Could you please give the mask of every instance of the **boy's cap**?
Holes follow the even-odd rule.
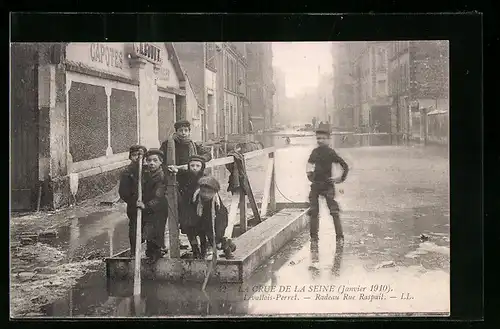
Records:
[[[206,162],[204,157],[197,155],[193,155],[189,157],[188,163],[194,161],[198,161],[202,163],[202,164],[206,164],[204,163]]]
[[[129,149],[129,153],[138,152],[136,151],[143,150],[144,153],[147,153],[147,148],[145,146],[139,145],[131,145]]]
[[[182,120],[175,122],[174,127],[175,130],[177,130],[183,127],[191,128],[191,125],[189,121],[187,120]]]
[[[316,130],[316,134],[323,134],[330,135],[330,131],[326,130],[328,129],[321,128]]]
[[[200,179],[198,182],[201,188],[201,186],[209,187],[217,192],[221,191],[220,190],[220,185],[216,178],[215,178],[212,176],[205,176],[201,178]]]
[[[162,161],[164,157],[164,153],[161,150],[157,149],[151,149],[147,151],[145,155],[146,158],[152,155],[157,155]]]

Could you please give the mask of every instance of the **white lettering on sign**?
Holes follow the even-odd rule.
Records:
[[[159,79],[167,81],[170,79],[170,70],[168,68],[160,67],[157,72],[158,76]]]
[[[148,43],[135,43],[134,46],[134,54],[135,56],[144,58],[152,62],[157,63],[161,63],[162,61],[160,48],[152,44]]]
[[[124,56],[123,52],[121,51],[100,43],[91,43],[90,48],[90,57],[92,62],[98,62],[104,64],[109,67],[113,67],[121,69],[123,68]]]

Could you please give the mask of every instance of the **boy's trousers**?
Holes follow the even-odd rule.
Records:
[[[343,232],[339,214],[339,206],[335,199],[335,186],[331,183],[312,183],[310,192],[309,196],[310,208],[309,212],[310,220],[310,234],[311,238],[316,239],[318,238],[319,222],[319,196],[324,196],[331,216],[332,216],[334,223],[336,235],[338,237],[343,237]]]

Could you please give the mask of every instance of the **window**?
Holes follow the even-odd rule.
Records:
[[[226,89],[229,82],[228,79],[227,57],[227,54],[224,54],[224,84],[224,88]]]
[[[384,49],[379,49],[378,53],[377,54],[377,59],[376,63],[377,71],[381,72],[385,72],[386,70],[386,50]]]
[[[206,66],[213,69],[216,69],[216,54],[215,43],[214,43],[208,42],[210,43],[206,43]]]
[[[377,96],[381,96],[386,95],[386,80],[381,80],[377,82]]]

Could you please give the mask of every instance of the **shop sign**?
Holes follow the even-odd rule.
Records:
[[[155,45],[151,43],[134,43],[132,56],[137,57],[143,58],[155,64],[161,64],[162,62],[162,58],[161,49]]]
[[[90,58],[92,62],[97,62],[105,65],[108,67],[112,67],[122,69],[124,60],[124,53],[122,50],[116,49],[106,44],[100,43],[91,43],[89,48],[90,52]]]
[[[128,64],[126,47],[124,43],[80,43],[69,43],[66,47],[66,60],[72,62],[85,65],[99,71],[105,72],[122,76],[131,77],[132,75],[130,68]]]
[[[165,81],[169,81],[170,77],[170,71],[168,68],[164,67],[159,67],[156,72],[157,74],[158,79]]]

